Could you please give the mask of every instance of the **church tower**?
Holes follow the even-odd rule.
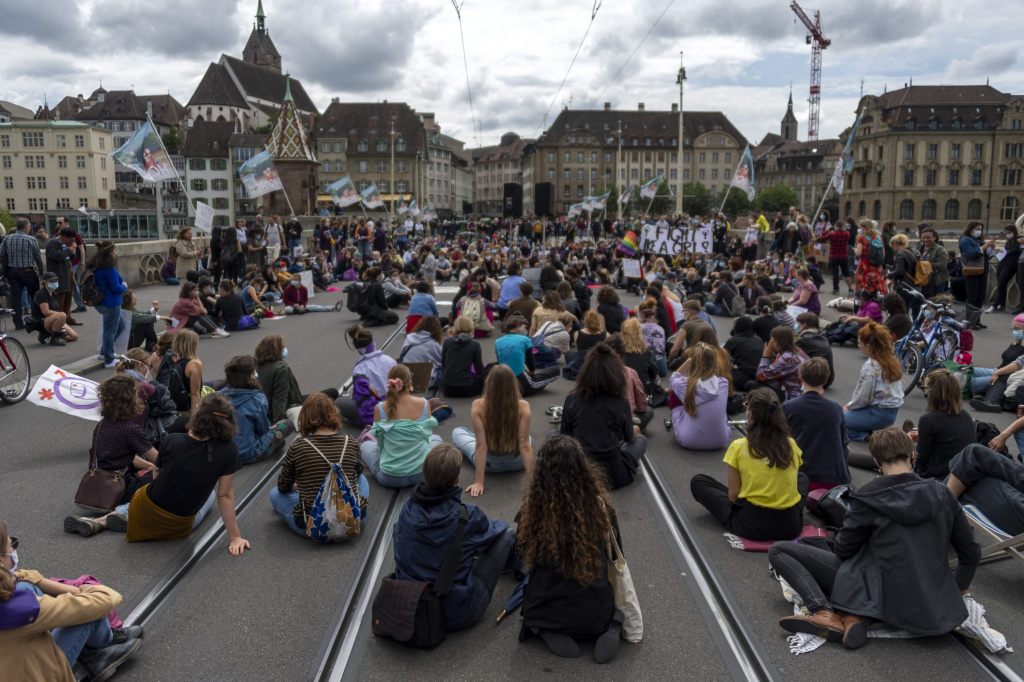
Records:
[[[780,134],[784,141],[797,141],[798,123],[793,111],[792,91],[790,91],[788,106],[787,111],[781,122]]]
[[[255,24],[243,51],[243,60],[247,63],[270,69],[278,73],[282,73],[281,57],[273,43],[266,28],[266,16],[263,9],[262,0],[258,0],[258,6]]]
[[[295,211],[297,215],[312,215],[316,207],[316,176],[317,160],[305,126],[296,108],[290,85],[290,78],[285,75],[285,95],[273,129],[267,140],[266,148],[273,159],[287,197],[287,202],[277,203],[278,193],[274,192],[263,196],[264,213],[284,213],[287,207],[289,213]]]

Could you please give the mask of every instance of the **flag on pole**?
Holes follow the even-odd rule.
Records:
[[[578,217],[585,209],[584,203],[578,203],[570,206],[567,215],[568,218]]]
[[[334,203],[343,208],[360,202],[360,197],[351,179],[348,175],[344,175],[336,181],[326,186],[326,191],[331,194]]]
[[[417,204],[416,200],[412,200],[409,205],[408,209],[410,213],[414,217],[418,217],[421,213],[421,212]]]
[[[396,215],[402,215],[409,211],[409,207],[404,200],[400,200],[396,209]]]
[[[275,191],[283,190],[283,186],[279,176],[269,152],[265,150],[245,161],[239,169],[239,175],[250,198],[256,198]]]
[[[593,211],[604,211],[606,207],[607,201],[610,195],[610,191],[594,198],[593,207]]]
[[[597,200],[597,196],[585,196],[581,204],[583,210],[591,212],[595,210],[595,204]]]
[[[365,207],[371,209],[383,207],[385,202],[383,200],[380,192],[373,182],[360,193],[361,200]]]
[[[841,155],[837,162],[833,177],[833,187],[837,194],[842,194],[845,187],[845,174],[852,171],[855,161],[852,148],[854,138],[858,129],[862,111],[860,111],[851,130],[849,137]]]
[[[753,200],[755,196],[754,175],[754,167],[751,150],[748,143],[743,153],[733,177],[730,183],[730,187],[735,187],[742,190],[746,193],[748,200]]]
[[[662,175],[658,175],[642,185],[640,189],[640,197],[648,199],[654,199],[657,194],[658,188],[663,179]]]
[[[435,222],[438,218],[438,214],[432,204],[428,204],[423,210],[422,215],[425,220],[430,221],[434,220]]]
[[[628,204],[632,196],[633,192],[635,188],[631,183],[625,190],[622,194],[620,194],[617,201],[620,206]]]
[[[48,369],[40,376],[27,397],[28,402],[73,416],[92,421],[99,421],[103,418],[100,414],[99,385],[96,381],[83,378],[65,371],[54,365],[50,365]]]
[[[154,182],[165,180],[173,180],[177,178],[176,172],[157,131],[150,121],[146,121],[127,142],[111,154],[118,163],[130,168],[140,175],[145,181]]]
[[[631,230],[626,232],[621,243],[618,247],[619,251],[629,256],[635,256],[639,248],[637,236],[634,231]]]

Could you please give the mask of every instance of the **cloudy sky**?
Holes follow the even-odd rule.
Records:
[[[737,4],[710,0],[601,0],[589,33],[562,92],[555,95],[590,21],[595,0],[464,0],[462,18],[476,126],[470,111],[457,14],[450,0],[264,0],[270,32],[289,72],[301,80],[322,111],[335,95],[346,101],[404,100],[419,111],[434,111],[445,132],[473,144],[492,144],[509,129],[533,138],[565,106],[634,108],[641,100],[650,109],[666,109],[679,98],[675,79],[682,50],[688,73],[684,109],[722,111],[754,142],[779,126],[791,83],[802,138],[805,133],[810,50],[786,0],[746,0]],[[52,105],[66,94],[91,93],[101,82],[108,89],[134,88],[140,94],[170,93],[186,104],[205,70],[222,52],[239,56],[253,22],[257,0],[177,0],[159,3],[141,0],[0,0],[0,34],[4,54],[0,67],[0,97],[34,109],[46,97]],[[1024,95],[1024,43],[1015,32],[1024,18],[1024,3],[989,0],[865,0],[845,2],[818,0],[804,8],[823,7],[823,26],[833,45],[824,52],[821,136],[835,136],[852,122],[862,80],[865,94],[900,87],[912,78],[915,84],[986,82],[1004,91]],[[648,30],[650,35],[626,65]]]

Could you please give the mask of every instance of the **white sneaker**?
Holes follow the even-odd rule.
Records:
[[[991,305],[986,308],[982,312],[986,314],[994,312],[996,309],[994,305]]]
[[[216,329],[212,334],[213,337],[218,338],[225,338],[230,337],[230,333],[225,330],[221,329]]]

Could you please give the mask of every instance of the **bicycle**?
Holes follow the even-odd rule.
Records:
[[[960,349],[960,333],[966,328],[966,324],[955,319],[955,313],[951,307],[945,304],[928,303],[926,297],[918,291],[907,289],[908,293],[920,299],[924,303],[914,321],[911,329],[906,336],[896,341],[894,351],[903,372],[902,382],[905,395],[910,393],[919,383],[924,374],[940,366],[945,362],[954,360]],[[921,327],[926,320],[924,313],[930,306],[936,309],[935,327],[929,332],[930,336],[926,339]],[[919,344],[924,344],[923,350]]]
[[[28,354],[20,341],[9,336],[6,332],[4,321],[5,316],[15,314],[14,310],[0,308],[0,401],[13,404],[25,399],[31,389],[31,369]]]

